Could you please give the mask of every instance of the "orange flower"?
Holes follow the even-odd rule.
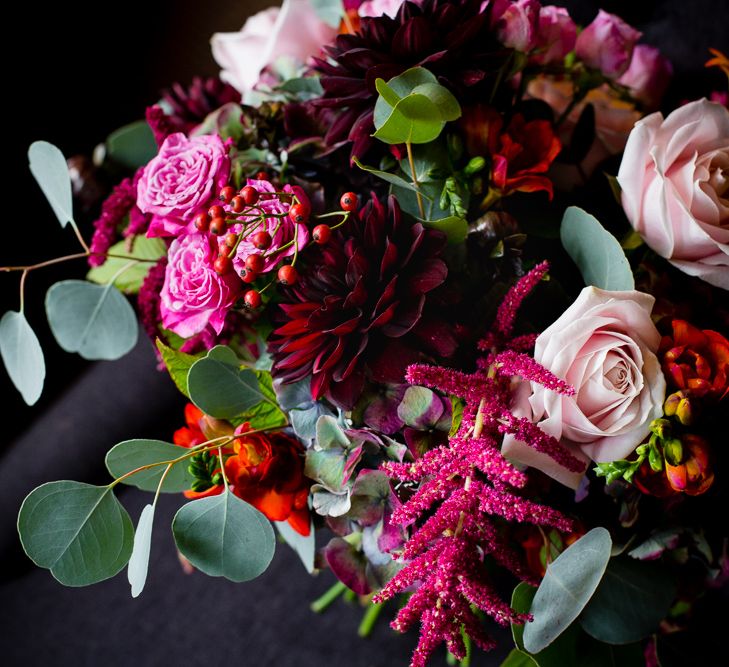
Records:
[[[729,58],[718,49],[710,48],[709,50],[714,57],[707,61],[704,66],[707,67],[719,67],[729,78]]]
[[[201,444],[207,440],[200,426],[200,422],[205,416],[203,412],[191,403],[188,403],[185,407],[185,421],[188,426],[178,429],[173,436],[173,441],[176,445],[188,448]]]
[[[711,468],[709,458],[709,445],[702,437],[690,434],[686,434],[681,438],[683,453],[680,464],[672,465],[666,459],[666,476],[671,487],[676,491],[685,493],[692,496],[702,494],[710,488],[714,480],[714,474]]]

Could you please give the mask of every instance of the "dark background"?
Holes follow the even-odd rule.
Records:
[[[0,665],[136,665],[140,667],[185,663],[289,666],[346,663],[353,666],[405,665],[416,638],[395,636],[382,621],[369,641],[355,636],[361,610],[339,602],[320,618],[308,611],[308,603],[328,588],[333,579],[329,573],[309,578],[288,548],[281,546],[270,570],[256,582],[240,585],[180,571],[168,525],[181,499],[165,496],[158,507],[148,585],[141,598],[132,601],[125,576],[81,590],[66,589],[22,556],[14,523],[22,498],[38,484],[59,478],[103,482],[103,454],[116,442],[133,437],[168,438],[181,423],[183,402],[165,375],[155,371],[150,343],[144,338],[130,357],[121,361],[89,364],[60,350],[50,336],[43,311],[44,292],[56,280],[84,275],[83,261],[31,273],[26,288],[26,315],[39,336],[46,356],[47,379],[43,397],[34,408],[26,407],[4,373],[0,370],[2,432],[0,458]],[[72,231],[61,229],[27,170],[26,150],[31,142],[42,138],[58,145],[66,155],[88,153],[114,129],[143,116],[144,107],[158,99],[159,91],[173,81],[187,82],[195,75],[217,72],[207,43],[212,32],[238,30],[248,15],[268,5],[268,1],[203,3],[186,0],[145,2],[130,0],[120,3],[16,4],[3,32],[4,96],[3,156],[7,202],[0,250],[0,265],[31,263],[78,250]],[[710,46],[728,50],[729,3],[725,0],[604,2],[598,4],[644,30],[644,41],[660,46],[673,63],[677,74],[668,100],[692,99],[708,92],[721,78],[702,69]],[[0,275],[0,312],[18,308],[18,274]],[[586,24],[594,16],[598,3],[583,0],[567,3],[575,20]],[[148,496],[126,488],[120,495],[135,522]],[[480,656],[474,664],[498,664],[496,657]]]

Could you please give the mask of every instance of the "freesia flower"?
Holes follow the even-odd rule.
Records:
[[[704,494],[711,486],[714,480],[714,474],[709,461],[709,446],[705,439],[693,434],[684,434],[681,439],[682,445],[682,459],[674,465],[666,461],[666,477],[672,489],[692,496]]]

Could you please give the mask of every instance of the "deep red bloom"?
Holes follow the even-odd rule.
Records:
[[[666,477],[671,487],[676,491],[685,493],[692,496],[702,494],[710,488],[714,480],[714,475],[709,458],[709,446],[705,439],[693,434],[685,434],[681,437],[683,452],[682,460],[678,465],[672,465],[666,460]]]

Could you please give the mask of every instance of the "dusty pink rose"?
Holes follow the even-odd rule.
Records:
[[[635,229],[652,249],[682,271],[723,289],[729,289],[729,110],[704,98],[676,109],[665,120],[659,111],[637,122],[629,137],[618,175],[618,180],[622,189],[622,203],[628,218]]]
[[[659,49],[648,45],[639,44],[634,49],[630,65],[623,75],[618,79],[618,83],[629,87],[633,96],[644,103],[648,109],[652,110],[658,107],[669,84],[673,71],[671,64],[661,53]]]
[[[539,26],[540,4],[537,0],[517,0],[507,6],[496,23],[496,27],[498,39],[506,46],[522,52],[529,52],[536,46],[537,42]]]
[[[590,461],[605,462],[627,457],[647,436],[651,420],[661,417],[666,384],[656,354],[661,338],[650,317],[654,300],[652,296],[636,291],[612,292],[587,286],[564,314],[537,338],[534,357],[540,364],[573,386],[576,391],[575,396],[563,396],[534,383],[523,382],[515,391],[514,413],[531,419],[587,465]],[[565,485],[576,488],[582,475],[568,470],[546,455],[511,437],[505,437],[502,451],[509,459],[539,469]]]
[[[279,265],[282,259],[293,255],[297,248],[299,252],[308,244],[310,234],[306,224],[294,222],[287,214],[292,204],[283,204],[279,198],[267,198],[264,193],[274,193],[276,189],[271,182],[250,179],[246,182],[263,194],[257,205],[269,216],[282,215],[282,217],[266,217],[263,223],[249,230],[247,236],[239,243],[233,263],[238,274],[245,268],[245,260],[248,255],[255,253],[263,254],[264,260],[263,273],[270,271]],[[258,250],[249,239],[258,231],[266,231],[271,235],[272,241],[271,246],[265,251]],[[284,185],[283,191],[296,196],[299,202],[310,209],[310,204],[308,198],[299,186]],[[232,226],[232,231],[239,233],[243,228],[242,224]],[[257,218],[251,217],[248,224]]]
[[[536,47],[539,51],[532,56],[532,60],[539,64],[547,64],[562,61],[566,55],[575,48],[576,38],[576,27],[569,14],[565,8],[550,5],[542,7],[539,13]]]
[[[337,28],[331,27],[319,18],[309,0],[284,0],[281,7],[271,7],[250,17],[240,31],[235,33],[215,33],[211,40],[213,57],[222,69],[221,78],[233,86],[244,95],[254,89],[264,69],[272,65],[280,58],[289,58],[299,66],[304,65],[309,57],[318,54],[321,48],[336,36]]]
[[[172,242],[168,252],[168,259],[160,306],[163,326],[186,339],[200,333],[209,325],[219,334],[222,330],[226,314],[237,299],[240,282],[232,271],[223,276],[216,274],[213,266],[216,256],[217,243],[214,237],[197,232],[180,236]]]
[[[357,12],[360,17],[376,17],[385,15],[394,18],[405,0],[365,0],[358,8]],[[420,4],[420,0],[415,0],[416,4]]]
[[[188,138],[182,133],[174,133],[167,137],[161,147],[157,156],[146,165],[137,187],[137,205],[142,212],[153,215],[147,236],[166,236],[179,234],[190,225],[195,215],[209,205],[211,200],[228,181],[230,173],[230,162],[227,149],[218,135],[205,135]]]
[[[617,16],[600,10],[596,18],[578,35],[576,43],[576,54],[587,66],[598,69],[608,78],[617,78],[625,72],[630,63],[634,47],[642,33],[626,23]]]

